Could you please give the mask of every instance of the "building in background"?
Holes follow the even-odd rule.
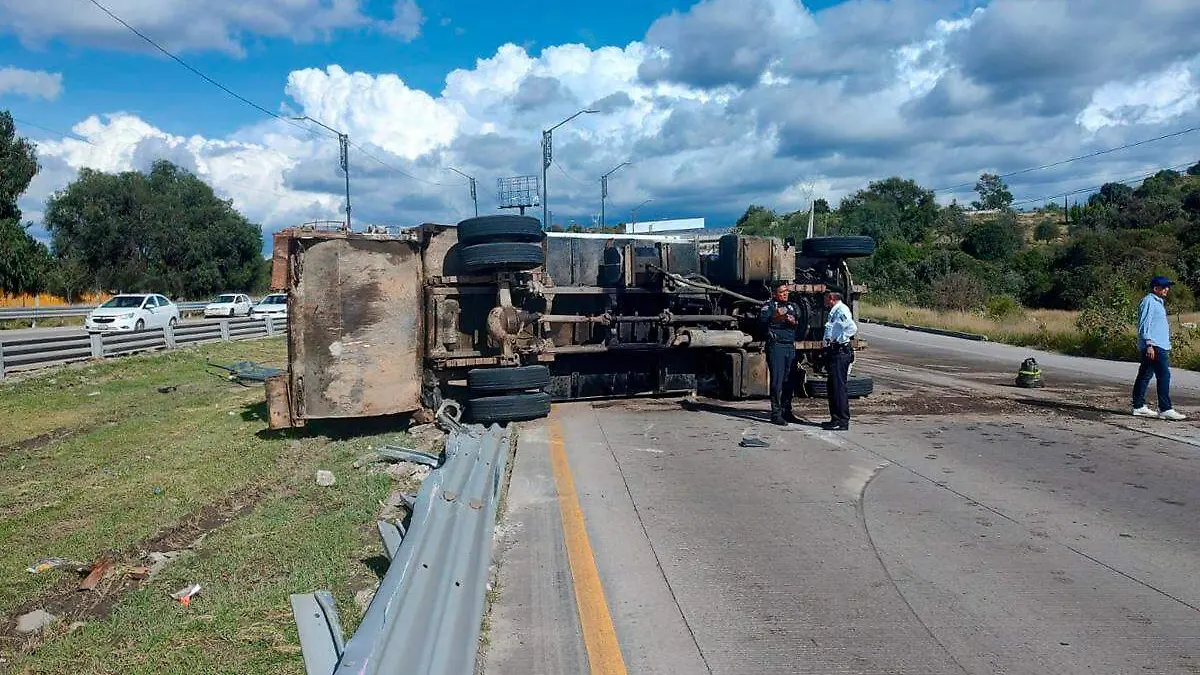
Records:
[[[692,218],[688,219],[659,220],[655,221],[641,221],[634,223],[625,223],[625,234],[648,234],[666,232],[682,232],[703,230],[705,226],[705,218]]]

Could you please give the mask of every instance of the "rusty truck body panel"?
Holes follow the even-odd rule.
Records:
[[[734,399],[767,395],[767,369],[758,310],[776,280],[787,280],[803,315],[795,345],[805,372],[821,372],[824,366],[821,338],[825,317],[822,296],[827,289],[840,290],[852,301],[865,289],[854,286],[844,259],[805,256],[793,244],[771,237],[606,235],[548,233],[535,243],[487,245],[524,255],[540,246],[538,264],[480,269],[479,255],[465,254],[458,227],[428,224],[391,235],[295,229],[276,234],[272,285],[288,292],[288,375],[267,385],[271,427],[298,426],[315,419],[371,417],[433,410],[445,399],[478,401],[481,394],[466,389],[473,374],[485,368],[541,367],[549,376],[537,389],[555,400],[703,390]]]

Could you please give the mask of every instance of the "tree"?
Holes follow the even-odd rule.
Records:
[[[972,203],[973,208],[977,210],[1009,210],[1013,201],[1013,195],[998,174],[983,173],[973,189],[979,194],[980,199]]]
[[[997,262],[1008,261],[1020,250],[1023,240],[1019,225],[1014,215],[1009,212],[1000,217],[987,219],[975,225],[964,240],[962,246],[963,250],[974,257],[984,261]]]
[[[126,291],[157,291],[176,298],[201,298],[225,290],[250,291],[261,278],[262,230],[235,211],[230,202],[218,199],[209,186],[190,173],[170,163],[159,160],[147,175],[131,171],[112,175],[84,168],[76,180],[49,200],[46,212],[46,225],[51,234],[54,251],[59,258],[87,271],[97,289]]]
[[[36,293],[44,290],[51,267],[49,253],[45,246],[32,237],[21,223],[22,214],[17,203],[39,169],[35,146],[26,139],[17,136],[14,122],[9,112],[0,110],[0,290],[12,293]]]
[[[1088,204],[1093,205],[1111,206],[1121,210],[1127,208],[1134,202],[1134,189],[1122,183],[1110,183],[1102,185],[1099,192],[1089,197]]]
[[[816,215],[821,215],[830,213],[831,209],[828,201],[824,198],[817,198],[813,204],[813,208]]]
[[[932,191],[920,187],[915,181],[892,177],[883,180],[872,182],[866,190],[861,190],[842,200],[839,209],[844,233],[868,235],[880,242],[894,238],[913,243],[922,241],[930,232],[939,211]]]
[[[1052,241],[1060,236],[1061,230],[1058,222],[1052,218],[1048,217],[1041,221],[1035,226],[1034,235],[1035,240],[1046,242]]]
[[[1186,172],[1188,176],[1200,176],[1200,162],[1197,162],[1196,164],[1188,168]]]
[[[763,235],[770,234],[779,218],[773,210],[761,205],[751,204],[737,221],[735,225],[739,232],[751,235]]]

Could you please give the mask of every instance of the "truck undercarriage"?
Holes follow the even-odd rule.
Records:
[[[543,233],[538,220],[521,216],[484,216],[452,226],[426,225],[393,235],[295,229],[276,234],[272,286],[289,293],[289,372],[267,383],[271,427],[301,426],[309,419],[348,418],[413,413],[427,417],[447,399],[465,404],[467,416],[479,422],[506,422],[545,416],[551,401],[696,391],[733,400],[767,395],[767,371],[759,309],[776,281],[789,282],[791,299],[802,311],[795,341],[801,378],[823,378],[825,359],[821,341],[826,314],[822,298],[827,290],[841,292],[857,314],[857,299],[865,289],[854,285],[845,258],[871,254],[875,243],[861,236],[806,239],[799,248],[777,238],[728,234],[718,237]],[[869,393],[860,379],[855,395]]]

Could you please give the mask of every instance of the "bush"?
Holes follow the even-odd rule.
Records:
[[[941,310],[966,311],[971,311],[982,308],[987,300],[987,291],[982,281],[973,275],[963,272],[952,272],[937,280],[933,285],[932,300],[934,307]]]
[[[1009,295],[995,295],[987,300],[986,307],[986,314],[991,318],[998,321],[1014,318],[1022,314],[1024,309],[1018,301]]]

